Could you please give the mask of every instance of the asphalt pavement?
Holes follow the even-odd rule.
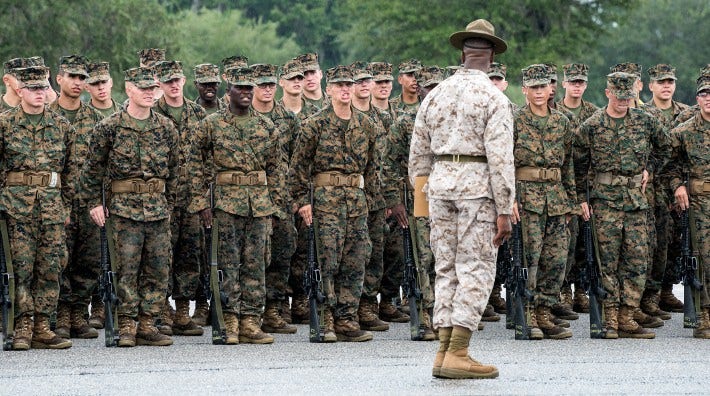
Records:
[[[479,361],[498,366],[500,377],[490,380],[445,380],[431,377],[431,365],[439,342],[409,342],[408,324],[392,324],[389,331],[376,333],[373,341],[362,343],[313,344],[308,342],[308,325],[299,325],[295,335],[275,335],[276,341],[270,345],[212,345],[208,330],[203,337],[174,337],[174,345],[165,347],[105,348],[102,331],[98,340],[73,340],[74,347],[61,351],[33,350],[22,352],[0,351],[0,395],[95,395],[102,394],[177,395],[190,394],[379,395],[568,394],[710,394],[710,341],[692,338],[692,329],[682,329],[682,313],[676,313],[657,332],[653,340],[593,340],[589,338],[588,315],[580,315],[580,319],[572,322],[573,338],[565,340],[515,341],[511,330],[505,330],[504,315],[500,322],[486,323],[485,330],[474,333],[469,354]],[[682,298],[682,285],[673,291]]]

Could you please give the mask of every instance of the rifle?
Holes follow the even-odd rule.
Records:
[[[698,271],[703,266],[699,265],[699,258],[694,253],[692,247],[695,240],[695,226],[690,208],[688,208],[681,213],[680,221],[681,233],[681,256],[676,258],[676,264],[679,270],[681,280],[684,286],[684,328],[697,328],[699,324],[698,319],[698,313],[700,310],[700,291],[704,288],[699,280]],[[686,186],[689,186],[687,173],[686,175]]]
[[[15,286],[14,275],[6,220],[3,217],[0,221],[0,231],[2,240],[0,244],[0,304],[2,315],[2,322],[0,327],[3,332],[3,350],[12,350],[14,334],[14,321],[15,317],[14,310]]]
[[[205,290],[206,296],[210,303],[210,313],[212,332],[212,343],[221,345],[226,343],[226,327],[223,314],[223,305],[227,305],[228,297],[221,287],[223,280],[223,272],[218,267],[218,247],[219,241],[217,220],[214,216],[214,208],[215,204],[214,193],[214,184],[210,183],[209,189],[210,199],[210,209],[213,213],[211,227],[206,227],[205,232],[206,246],[210,246],[207,252],[207,261],[209,262],[210,272],[208,286]]]
[[[318,258],[319,244],[317,234],[318,226],[314,215],[311,224],[307,227],[308,245],[307,267],[304,276],[304,291],[308,297],[309,305],[309,341],[313,343],[319,343],[324,342],[325,328],[324,318],[325,304],[325,296],[322,289],[322,278]],[[312,182],[309,186],[309,200],[312,211],[314,207],[313,188]]]
[[[527,288],[528,270],[524,264],[524,245],[522,215],[520,221],[513,225],[512,252],[512,275],[511,294],[513,301],[513,317],[515,328],[515,340],[530,340],[530,329],[528,325],[530,319],[529,304],[533,299],[533,295]],[[518,207],[522,213],[522,206],[519,204]]]
[[[506,329],[515,329],[515,324],[513,310],[513,304],[511,291],[513,282],[514,281],[513,272],[512,258],[510,245],[506,239],[501,245],[498,250],[496,269],[496,279],[503,278],[500,280],[504,283],[506,295]]]
[[[410,322],[410,338],[414,341],[419,341],[423,339],[426,328],[426,324],[422,323],[420,318],[423,316],[423,305],[421,302],[422,295],[418,270],[420,267],[416,234],[416,224],[414,216],[409,215],[410,210],[408,197],[407,184],[404,183],[403,197],[405,209],[408,215],[409,226],[402,229],[404,255],[404,274],[402,287],[404,294],[408,298]]]
[[[105,312],[104,328],[105,332],[105,343],[106,347],[116,347],[119,339],[119,331],[115,328],[118,322],[118,316],[117,307],[119,302],[116,289],[115,264],[116,266],[115,249],[113,241],[113,232],[110,219],[106,217],[104,226],[100,227],[101,268],[101,272],[99,276],[99,294],[104,302]],[[102,205],[104,212],[106,209],[106,196],[105,189],[102,188]]]
[[[601,284],[596,235],[595,230],[594,217],[591,215],[589,220],[584,222],[582,228],[585,249],[586,269],[580,273],[580,286],[586,290],[589,298],[590,322],[590,337],[594,339],[604,338],[606,331],[603,326],[603,322],[604,310],[601,302],[608,295]],[[589,187],[587,184],[586,193],[586,202],[591,211]]]

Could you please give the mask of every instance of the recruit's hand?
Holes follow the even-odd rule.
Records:
[[[404,205],[400,203],[389,209],[391,213],[391,216],[393,216],[401,227],[408,227],[408,217]]]
[[[513,213],[512,211],[511,221],[513,224],[517,224],[520,220],[520,215],[519,210],[522,210],[522,206],[521,208],[518,207],[518,203],[516,200],[513,205]]]
[[[680,186],[675,190],[674,194],[676,202],[681,210],[685,210],[689,208],[689,200],[687,192],[686,186]]]
[[[306,225],[306,226],[310,226],[312,222],[312,208],[310,204],[309,205],[305,205],[301,207],[298,211],[299,214],[303,219]]]
[[[209,208],[200,211],[199,214],[204,227],[207,228],[211,228],[212,224],[212,210]]]
[[[494,246],[497,248],[506,240],[511,236],[512,230],[510,215],[499,215],[496,220],[497,226],[497,232],[493,239]]]
[[[582,202],[584,203],[581,203],[582,215],[583,220],[585,221],[589,221],[590,217],[591,219],[592,210],[586,202]]]
[[[648,171],[644,169],[642,173],[642,185],[641,187],[642,193],[645,193],[645,190],[650,176]]]
[[[98,206],[90,210],[90,214],[89,212],[91,218],[98,226],[103,227],[105,224],[105,220],[108,216],[108,210],[106,209],[101,205]]]

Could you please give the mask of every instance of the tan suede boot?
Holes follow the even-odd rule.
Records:
[[[439,339],[440,343],[440,347],[435,356],[432,372],[433,377],[440,377],[441,366],[442,366],[446,353],[449,347],[449,343],[451,336],[452,331],[453,327],[448,327],[444,328],[439,328],[438,331]]]
[[[699,319],[699,325],[693,332],[693,337],[696,338],[706,339],[710,339],[710,308],[703,308],[698,319]]]
[[[224,343],[230,345],[235,345],[239,343],[239,322],[236,314],[232,313],[224,312],[223,314],[224,318],[226,338]]]
[[[70,315],[71,321],[70,335],[72,338],[89,339],[99,338],[97,330],[89,325],[86,318],[88,311],[88,307],[80,306],[72,306]]]
[[[431,341],[436,340],[436,335],[433,330],[432,325],[432,321],[429,310],[425,309],[420,319],[421,324],[425,327],[424,333],[421,341]]]
[[[454,326],[446,353],[439,373],[441,378],[459,379],[476,378],[474,379],[495,378],[499,375],[497,368],[491,365],[484,365],[473,359],[468,354],[468,347],[471,335],[471,331],[459,326]]]
[[[122,315],[118,317],[119,333],[118,347],[134,347],[136,344],[136,321],[131,317]]]
[[[618,318],[618,322],[619,330],[618,334],[620,338],[650,339],[655,338],[655,333],[644,328],[635,321],[633,317],[636,308],[626,305],[620,307]]]
[[[297,332],[297,327],[289,324],[281,317],[279,311],[280,303],[276,300],[267,300],[263,317],[261,328],[265,333],[289,334],[293,334]]]
[[[239,325],[239,339],[240,343],[269,344],[274,342],[274,338],[270,335],[262,331],[260,324],[260,316],[245,315],[241,317]]]
[[[335,333],[334,326],[334,317],[331,309],[326,307],[324,310],[324,317],[323,319],[325,328],[324,333],[323,342],[328,343],[332,343],[337,342],[338,339]]]
[[[485,309],[482,315],[480,320],[482,321],[489,322],[495,322],[500,321],[500,317],[496,312],[493,306],[489,304],[488,304]]]
[[[173,336],[173,328],[172,330],[173,322],[173,312],[172,307],[167,299],[165,299],[164,304],[161,310],[156,326],[159,331],[163,334],[169,336]]]
[[[136,345],[157,346],[168,346],[173,344],[171,337],[160,332],[154,324],[154,318],[148,314],[140,314],[138,318],[138,327],[136,337]]]
[[[537,316],[534,309],[530,308],[529,321],[528,325],[530,334],[529,335],[530,340],[541,340],[544,338],[544,334],[540,328],[537,320]]]
[[[71,337],[71,310],[69,305],[65,303],[60,302],[57,307],[56,316],[55,334],[61,338],[68,339]]]
[[[358,322],[349,319],[339,318],[335,320],[334,329],[338,341],[355,342],[360,342],[369,341],[373,339],[372,333],[361,329]]]
[[[292,301],[291,309],[292,321],[293,324],[309,324],[309,303],[307,295],[294,295]]]
[[[618,316],[619,310],[617,306],[613,304],[604,304],[604,322],[605,330],[602,338],[607,339],[618,339]]]
[[[645,328],[656,328],[664,326],[664,321],[658,317],[652,316],[642,311],[641,308],[635,308],[633,316],[634,320],[640,325]]]
[[[503,314],[507,314],[506,300],[501,296],[502,288],[500,283],[496,282],[489,298],[488,304],[493,306],[496,313]]]
[[[538,325],[540,329],[544,334],[545,338],[556,339],[563,339],[572,337],[572,332],[569,330],[555,325],[550,319],[550,307],[538,306],[536,309],[536,317]]]
[[[91,311],[88,323],[90,326],[96,329],[103,329],[105,321],[105,307],[103,302],[100,297],[92,297],[91,307]]]
[[[361,298],[358,310],[358,320],[362,330],[375,331],[387,331],[390,327],[388,323],[380,319],[377,313],[378,307],[376,302],[369,301],[365,298]]]
[[[202,328],[193,322],[189,314],[190,301],[186,299],[175,300],[176,306],[176,311],[173,323],[172,330],[174,335],[191,336],[202,336],[204,332]]]
[[[575,283],[575,287],[572,307],[574,312],[581,313],[589,313],[589,301],[588,297],[583,289]]]
[[[208,301],[204,298],[201,298],[196,301],[196,305],[195,310],[192,316],[192,320],[196,325],[201,326],[207,326],[209,318],[209,311],[210,309]]]
[[[33,332],[34,323],[31,315],[26,314],[16,319],[12,350],[29,350],[32,342]]]
[[[33,333],[31,343],[31,347],[34,349],[64,349],[69,348],[73,345],[71,341],[61,337],[57,336],[54,332],[50,330],[49,315],[37,314],[35,316]]]
[[[669,312],[675,312],[682,313],[684,308],[683,302],[676,298],[673,292],[673,285],[667,285],[662,287],[659,300],[659,307],[663,310]]]

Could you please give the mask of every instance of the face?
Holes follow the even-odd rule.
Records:
[[[491,83],[495,86],[502,92],[506,90],[507,89],[508,83],[505,79],[495,76],[494,77],[490,77],[490,79]]]
[[[84,82],[86,78],[85,76],[77,74],[65,73],[61,73],[56,76],[56,80],[60,88],[60,92],[62,96],[73,98],[77,98],[82,94],[83,88],[85,84]]]
[[[296,76],[290,79],[283,79],[283,78],[279,80],[279,84],[283,90],[284,94],[295,96],[302,94],[304,77],[300,76]]]
[[[608,106],[609,110],[615,114],[622,116],[626,114],[630,105],[631,99],[620,99],[608,89],[606,89],[605,94],[608,99]]]
[[[231,85],[229,92],[230,102],[233,107],[240,109],[246,109],[251,105],[254,94],[254,87],[247,85]]]
[[[106,101],[110,99],[110,97],[112,86],[112,79],[109,78],[108,80],[85,84],[85,88],[90,94],[92,98],[100,102]]]
[[[696,99],[701,112],[702,117],[706,120],[710,120],[710,90],[703,90],[696,95]]]
[[[549,99],[554,99],[556,94],[557,84],[557,80],[551,80],[551,82],[549,85],[551,89],[549,95]]]
[[[372,95],[375,99],[382,100],[388,99],[390,97],[392,89],[392,81],[388,80],[383,80],[375,82],[375,87],[372,91]]]
[[[254,89],[254,100],[259,102],[268,103],[273,101],[276,89],[276,83],[264,83],[262,84],[258,84]]]
[[[549,97],[552,90],[552,84],[543,84],[539,85],[523,87],[523,92],[525,96],[528,103],[532,106],[538,107],[547,106],[547,102]]]
[[[663,79],[665,80],[650,81],[648,86],[654,97],[664,101],[671,100],[674,94],[676,87],[676,81],[672,79]]]
[[[637,78],[634,84],[634,88],[636,92],[637,98],[642,91],[643,87],[643,83],[641,79],[639,78]]]
[[[43,108],[49,87],[24,87],[18,89],[18,93],[20,97],[23,104],[30,110],[40,110]]]
[[[183,76],[179,78],[176,78],[160,83],[160,87],[164,94],[166,98],[173,99],[177,99],[183,97],[183,88],[186,80]]]
[[[427,86],[426,87],[422,86],[418,86],[418,95],[420,99],[420,100],[424,100],[428,93],[438,85],[438,83],[434,83]]]
[[[365,79],[357,80],[354,85],[353,92],[356,98],[361,99],[369,99],[370,97],[371,89],[373,82],[371,78],[367,78]]]
[[[337,103],[349,105],[351,100],[351,94],[353,83],[349,82],[336,82],[328,84],[329,94],[334,102],[339,102]]]
[[[217,92],[219,84],[218,82],[199,83],[195,82],[195,86],[198,92],[199,97],[204,101],[210,102],[216,99]]]
[[[587,82],[580,80],[576,80],[572,81],[566,81],[562,83],[563,87],[565,90],[565,94],[571,98],[577,99],[582,97],[587,87]]]
[[[130,83],[126,83],[126,92],[129,99],[130,103],[134,103],[136,106],[144,108],[149,108],[153,106],[157,89],[155,86],[147,88],[140,88]]]
[[[402,91],[411,94],[417,94],[417,83],[414,77],[414,73],[402,73],[398,75],[398,82],[402,87]]]
[[[315,92],[319,90],[322,77],[322,70],[310,70],[304,72],[304,79],[305,83],[303,89],[308,92]]]
[[[3,81],[5,85],[7,85],[10,90],[17,92],[18,88],[18,82],[17,78],[13,75],[9,73],[8,73],[3,76]]]

